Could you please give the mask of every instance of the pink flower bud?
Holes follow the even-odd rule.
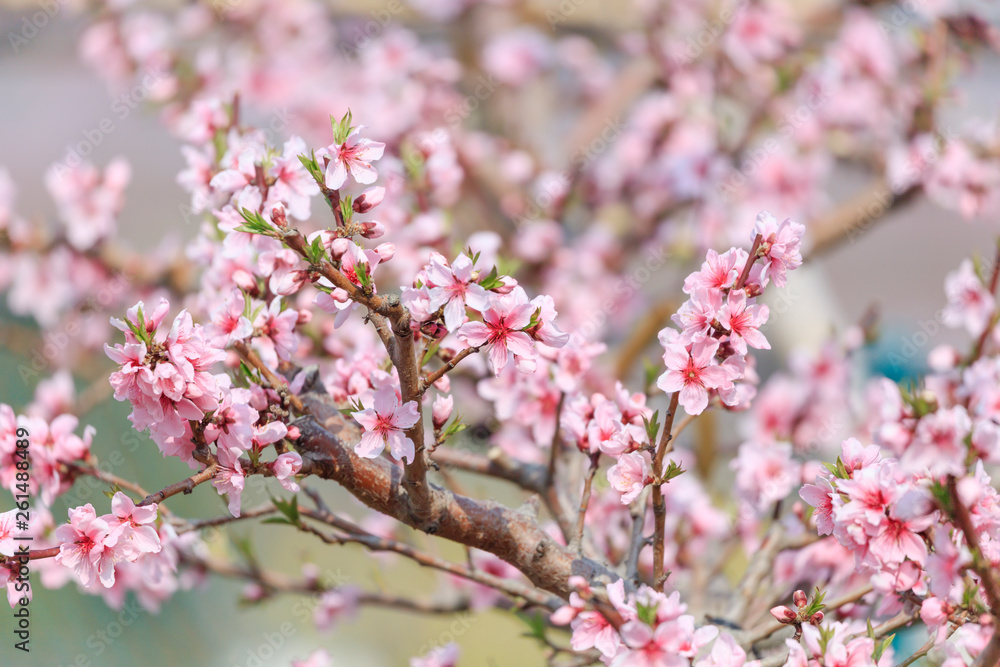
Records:
[[[265,597],[265,591],[261,586],[255,583],[250,583],[245,586],[243,590],[243,598],[245,601],[252,602],[259,601]]]
[[[280,228],[286,228],[287,224],[286,213],[283,205],[279,201],[272,209],[272,222]]]
[[[257,294],[258,288],[256,281],[252,275],[246,271],[241,269],[233,272],[232,277],[237,286],[250,294]]]
[[[450,383],[450,379],[448,375],[444,375],[436,381],[433,385],[437,390],[443,393],[449,393],[451,390]]]
[[[331,257],[335,260],[339,260],[349,249],[351,242],[349,239],[344,238],[335,238],[330,245],[330,251]]]
[[[801,590],[796,590],[793,595],[793,601],[795,605],[799,608],[803,608],[807,605],[808,601],[807,596],[805,592]]]
[[[388,262],[394,256],[396,248],[393,243],[382,243],[375,248],[374,251],[380,258],[382,263]]]
[[[503,285],[494,289],[493,291],[499,294],[509,294],[518,285],[517,280],[509,276],[500,276],[499,279]]]
[[[308,324],[311,320],[313,315],[311,310],[307,309],[301,309],[298,311],[297,324],[299,325]]]
[[[297,426],[289,426],[287,431],[286,438],[290,440],[297,440],[301,436],[301,432]]]
[[[822,622],[824,618],[824,615],[822,611],[819,611],[812,615],[809,620],[810,623],[815,626],[819,626]]]
[[[383,236],[385,232],[385,227],[381,222],[374,221],[365,222],[359,223],[360,233],[364,238],[373,239]]]
[[[432,415],[432,421],[435,429],[441,429],[451,416],[454,404],[453,396],[447,396],[439,395],[435,400],[433,404]]]
[[[774,607],[770,611],[772,616],[782,623],[791,623],[795,621],[797,617],[796,613],[787,607],[782,605]]]
[[[381,203],[385,194],[385,188],[380,186],[375,186],[364,191],[358,198],[353,201],[352,206],[353,210],[357,213],[362,214],[367,212]]]

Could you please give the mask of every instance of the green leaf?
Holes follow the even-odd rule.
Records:
[[[491,270],[489,274],[484,277],[480,278],[479,283],[482,288],[486,290],[492,290],[503,286],[503,282],[499,277],[497,267],[494,266]]]
[[[286,501],[277,498],[271,497],[272,502],[277,510],[282,513],[287,520],[294,525],[299,525],[301,521],[297,503],[297,495]]]
[[[808,618],[825,608],[826,605],[822,603],[826,593],[816,586],[813,598],[810,602],[803,615]]]
[[[648,419],[644,416],[642,417],[645,429],[650,443],[655,443],[657,435],[660,429],[659,414],[659,410],[653,412],[652,419]]]
[[[361,285],[366,288],[371,288],[371,280],[368,273],[368,267],[367,263],[358,261],[355,265],[355,272]]]
[[[297,526],[300,524],[294,523],[283,517],[271,517],[263,520],[261,523],[268,524],[277,524]]]
[[[892,634],[882,640],[881,643],[876,644],[873,654],[874,661],[877,663],[881,658],[885,651],[891,644],[896,634]]]
[[[354,129],[352,125],[352,114],[349,108],[346,113],[339,122],[334,120],[334,116],[331,116],[331,124],[333,132],[334,143],[343,144]]]
[[[545,620],[540,612],[536,611],[530,614],[525,612],[515,612],[515,615],[528,626],[528,631],[522,635],[534,638],[543,641],[545,640],[546,626]]]
[[[430,345],[425,352],[422,359],[421,367],[425,365],[435,356],[438,351],[440,347],[440,341],[436,341]]]
[[[663,477],[664,481],[669,481],[678,476],[686,472],[677,462],[671,461],[666,470]]]
[[[461,418],[459,414],[448,426],[446,426],[441,435],[442,442],[455,435],[467,429],[469,425],[462,423],[460,420]]]
[[[351,221],[353,215],[352,198],[349,196],[345,196],[340,201],[340,209],[345,225]]]
[[[237,228],[237,231],[243,231],[249,233],[270,236],[274,236],[274,231],[264,218],[257,212],[242,208],[239,213],[246,223]]]
[[[658,604],[648,606],[637,600],[636,605],[638,619],[652,627],[656,627],[657,611]]]

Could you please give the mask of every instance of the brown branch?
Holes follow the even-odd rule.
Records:
[[[763,242],[762,234],[757,234],[754,239],[749,255],[741,273],[731,289],[737,291],[741,289],[748,278],[753,265],[757,259],[757,252]]]
[[[980,542],[967,507],[963,503],[958,492],[956,478],[950,474],[947,479],[947,488],[949,493],[953,518],[962,532],[973,559],[972,568],[979,575],[983,594],[987,601],[993,621],[994,629],[990,640],[974,663],[974,667],[987,667],[1000,664],[1000,588],[994,576],[993,569],[982,553]]]
[[[269,503],[268,504],[257,508],[246,510],[241,510],[240,517],[235,517],[229,514],[202,520],[189,521],[177,529],[177,533],[181,534],[206,528],[224,525],[252,518],[256,518],[274,513],[278,510]]]
[[[290,392],[286,382],[270,369],[247,344],[238,340],[233,346],[243,359],[261,373],[272,389],[276,391],[281,399],[293,408],[299,414],[306,414],[307,410],[298,396]]]
[[[590,456],[590,464],[588,472],[584,480],[584,488],[578,510],[575,532],[571,538],[570,549],[575,551],[578,555],[582,554],[582,549],[586,512],[589,506],[593,479],[599,466],[600,451]]]
[[[224,577],[253,581],[269,592],[293,594],[318,595],[331,591],[337,590],[337,587],[325,587],[314,581],[293,579],[280,573],[262,570],[258,568],[244,568],[216,559],[193,559],[186,557],[183,561],[190,566]],[[357,604],[378,606],[422,613],[441,614],[461,612],[470,609],[469,599],[462,599],[451,602],[438,602],[418,600],[397,596],[365,591],[358,593]]]
[[[995,320],[991,320],[991,326],[987,326],[982,333],[977,341],[968,363],[970,365],[976,361],[981,355],[986,342],[994,328],[992,325]],[[998,281],[1000,278],[1000,241],[997,244],[997,253],[995,257],[990,282],[988,287],[990,295],[995,295]]]
[[[190,494],[195,487],[214,478],[218,468],[217,463],[212,463],[204,469],[188,478],[169,485],[163,489],[153,494],[149,495],[138,504],[140,506],[146,506],[155,503],[159,503],[166,499],[179,494]]]
[[[812,242],[810,249],[804,257],[804,262],[811,261],[837,247],[846,241],[852,242],[878,221],[883,220],[892,209],[900,206],[910,200],[919,192],[920,188],[913,185],[899,193],[894,193],[889,184],[884,178],[880,177],[862,192],[842,203],[833,210],[811,222],[808,226]],[[872,208],[876,208],[878,215],[873,215]]]
[[[424,519],[410,511],[402,473],[398,467],[382,459],[366,459],[358,456],[335,435],[318,426],[313,418],[306,417],[295,422],[302,434],[296,446],[303,459],[302,473],[334,480],[369,507],[425,532],[493,554],[520,570],[539,588],[567,597],[571,591],[568,585],[569,575],[579,575],[599,585],[609,584],[620,578],[603,565],[587,558],[578,557],[547,534],[529,512],[517,512],[491,500],[474,500],[428,484],[431,513]]]
[[[464,359],[480,350],[482,346],[477,346],[464,349],[458,353],[448,361],[440,368],[421,379],[420,383],[419,394],[421,395],[428,389],[438,380],[453,369]]]
[[[301,529],[318,537],[328,544],[359,544],[373,551],[384,551],[393,552],[411,559],[423,566],[435,569],[465,578],[501,591],[509,595],[520,597],[534,604],[553,610],[562,605],[562,601],[557,597],[533,587],[499,577],[463,564],[450,562],[432,554],[417,549],[408,544],[368,533],[357,526],[327,511],[319,510],[299,509],[302,515],[322,522],[344,531],[345,535],[331,535],[318,530],[308,524],[301,524]]]
[[[671,397],[660,441],[653,462],[653,475],[655,479],[652,494],[652,500],[655,524],[654,536],[653,579],[653,587],[658,590],[662,590],[665,582],[664,573],[664,567],[665,549],[664,545],[666,508],[661,485],[664,458],[672,447],[672,436],[671,431],[679,400],[679,392],[674,392]]]

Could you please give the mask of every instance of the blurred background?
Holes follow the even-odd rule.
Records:
[[[434,617],[366,608],[359,620],[338,625],[332,635],[318,635],[299,599],[282,597],[259,606],[239,604],[243,584],[212,577],[204,589],[179,592],[155,615],[133,605],[118,613],[98,598],[79,594],[70,587],[53,591],[37,586],[32,606],[31,658],[15,653],[7,630],[0,641],[0,664],[67,665],[193,664],[241,666],[286,664],[320,646],[335,648],[336,665],[402,665],[431,646],[456,641],[464,648],[462,664],[501,667],[542,664],[536,642],[521,635],[527,627],[511,614],[493,611],[482,617],[463,613]],[[177,141],[144,102],[120,119],[107,86],[77,55],[84,20],[62,9],[16,52],[6,36],[0,46],[0,162],[7,167],[16,186],[19,211],[34,224],[47,225],[56,212],[42,180],[45,170],[106,117],[116,117],[114,131],[105,134],[88,159],[100,166],[122,155],[132,164],[132,179],[118,223],[121,241],[139,250],[179,248],[198,231],[180,215],[190,198],[175,182],[184,164]],[[943,279],[972,253],[991,256],[999,226],[996,219],[964,222],[924,200],[894,210],[855,243],[844,244],[802,268],[791,288],[795,304],[771,325],[769,335],[778,353],[794,345],[819,345],[832,331],[858,321],[873,303],[881,312],[882,341],[866,353],[871,368],[899,377],[920,370],[923,355],[915,355],[912,368],[902,369],[885,361],[944,306]],[[377,558],[356,547],[330,549],[278,527],[256,526],[249,522],[228,532],[247,538],[258,560],[293,574],[304,556],[318,564],[325,575],[385,592],[427,592],[421,570],[407,562],[385,568]],[[547,11],[560,12],[560,2],[522,2],[517,11],[491,7],[458,24],[436,21],[406,5],[393,20],[430,42],[457,45],[456,59],[475,57],[476,40],[511,25],[530,24],[548,34]],[[626,43],[643,31],[642,16],[631,3],[577,0],[554,34],[582,33],[604,42]],[[35,387],[17,378],[27,350],[16,343],[33,325],[0,305],[3,346],[0,357],[0,401],[19,407],[30,400]],[[951,112],[957,125],[972,117],[995,118],[1000,100],[1000,62],[987,53],[979,70],[963,76],[964,109]],[[141,433],[142,446],[115,472],[156,489],[189,473],[181,462],[163,459]],[[106,399],[81,418],[98,429],[93,451],[99,456],[114,449],[128,426],[128,406]],[[213,491],[172,499],[173,510],[185,516],[214,516],[225,509]],[[36,2],[0,2],[0,36],[20,30],[24,20],[40,11]],[[845,201],[864,187],[868,176],[839,165],[828,196],[831,201]],[[332,2],[336,16],[364,21],[385,2]],[[545,88],[520,98],[516,114],[544,113],[553,102]],[[472,477],[462,481],[471,494],[504,500],[503,490]],[[542,134],[529,138],[541,152],[559,150],[556,138]],[[244,496],[244,508],[267,500],[260,487]],[[944,330],[935,342],[963,344],[962,335]],[[62,497],[53,508],[56,521],[62,520],[68,502]],[[226,534],[209,543],[220,550],[233,549]],[[79,491],[72,497],[84,502],[103,499],[97,489],[89,499]],[[0,630],[12,627],[6,611],[0,608]],[[0,507],[9,506],[9,495],[0,491]],[[291,632],[275,630],[287,618]],[[333,498],[342,498],[334,488],[322,488]],[[292,119],[289,131],[302,131]],[[664,287],[676,289],[676,276]],[[464,558],[457,547],[449,556]]]

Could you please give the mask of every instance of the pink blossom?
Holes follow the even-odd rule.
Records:
[[[109,520],[109,532],[116,533],[117,547],[127,559],[133,561],[143,554],[158,553],[161,549],[160,538],[153,524],[157,518],[158,506],[154,503],[138,508],[131,499],[119,490],[112,498],[112,516]]]
[[[220,495],[227,495],[228,501],[228,508],[233,517],[240,517],[240,509],[241,495],[245,486],[245,475],[240,462],[240,457],[245,451],[239,447],[218,447],[217,452],[217,458],[218,470],[213,480],[213,484]]]
[[[319,603],[313,613],[313,620],[318,630],[323,631],[330,630],[337,623],[344,620],[352,620],[356,617],[358,610],[358,599],[361,591],[355,586],[344,586],[339,588],[326,591],[320,596]]]
[[[959,269],[948,274],[945,283],[945,287],[948,303],[942,314],[944,323],[953,327],[964,326],[971,336],[979,336],[991,322],[995,309],[994,297],[983,285],[970,260],[964,260]]]
[[[666,344],[663,357],[667,370],[657,379],[657,386],[666,393],[680,392],[679,402],[688,414],[697,415],[704,411],[708,403],[708,390],[722,386],[727,380],[726,372],[712,361],[719,346],[719,341],[709,337],[705,337],[692,343],[690,353],[684,346],[677,344]]]
[[[808,484],[803,486],[799,493],[800,497],[815,509],[814,515],[819,535],[830,535],[833,531],[833,488],[827,478],[817,475],[816,484]]]
[[[415,426],[419,420],[418,404],[413,400],[401,405],[395,389],[388,384],[376,391],[371,402],[367,400],[363,403],[366,409],[352,414],[355,419],[365,430],[360,442],[355,446],[355,453],[366,458],[377,458],[387,444],[394,459],[411,463],[415,460],[415,447],[413,441],[403,432]]]
[[[15,538],[15,522],[17,510],[15,509],[7,512],[0,513],[0,555],[10,557],[14,555],[18,548]]]
[[[644,455],[638,452],[631,452],[622,455],[616,464],[607,470],[607,478],[612,488],[622,494],[621,501],[624,506],[633,502],[643,490],[647,482],[651,481],[649,475],[650,471],[649,464]]]
[[[410,660],[410,667],[456,667],[460,653],[458,644],[453,642],[433,649],[423,657],[415,657]]]
[[[131,178],[131,170],[125,158],[117,158],[105,168],[103,175],[92,165],[86,163],[74,168],[56,164],[46,173],[46,185],[56,203],[62,220],[66,227],[67,238],[72,246],[79,251],[89,250],[102,240],[112,235],[116,229],[116,219],[124,204],[124,190]]]
[[[295,329],[298,319],[298,311],[293,308],[289,308],[282,311],[282,301],[281,297],[274,297],[266,308],[261,311],[254,322],[254,328],[261,333],[252,339],[252,346],[258,353],[265,364],[272,368],[277,367],[280,360],[289,360],[298,348],[299,344],[299,339]]]
[[[434,401],[432,409],[432,422],[435,429],[439,429],[443,428],[453,412],[454,400],[451,395],[439,395]]]
[[[56,537],[60,543],[60,551],[56,558],[57,562],[73,570],[84,586],[89,586],[98,579],[106,587],[111,587],[115,581],[115,563],[122,555],[115,549],[118,538],[117,532],[110,531],[108,523],[102,518],[98,518],[92,506],[89,504],[68,510],[70,523],[59,526],[56,530]]]
[[[779,224],[770,213],[763,211],[758,215],[753,232],[753,239],[759,234],[763,237],[760,251],[767,260],[762,278],[772,280],[779,288],[786,285],[786,272],[800,266],[802,262],[801,253],[801,240],[805,230],[804,226],[787,219]]]
[[[523,303],[515,305],[504,299],[495,299],[483,313],[483,322],[468,322],[458,330],[458,337],[471,346],[480,347],[486,345],[493,372],[497,377],[513,356],[519,370],[529,372],[534,369],[536,355],[530,336],[523,331],[530,323],[535,309],[531,304]]]
[[[478,311],[486,310],[489,302],[486,291],[475,281],[473,262],[466,254],[459,255],[450,267],[443,256],[433,252],[430,261],[425,270],[428,281],[429,310],[435,311],[443,306],[445,324],[449,331],[457,331],[466,320],[466,306]]]
[[[332,657],[328,651],[324,649],[318,649],[313,652],[304,660],[294,660],[291,664],[292,667],[332,667],[334,663]]]
[[[686,294],[693,295],[696,289],[704,289],[709,293],[718,292],[733,285],[738,277],[746,262],[748,254],[745,250],[738,248],[733,248],[721,255],[714,250],[709,249],[700,270],[689,275],[684,282],[683,290]]]
[[[300,220],[307,220],[310,216],[310,207],[311,197],[320,193],[318,185],[297,157],[307,153],[306,144],[300,137],[292,136],[284,144],[282,154],[274,158],[270,171],[274,181],[269,190],[268,201],[273,203],[265,208],[269,210],[276,200],[287,204],[289,214]]]
[[[274,471],[275,477],[282,485],[287,490],[294,493],[299,492],[299,486],[290,478],[297,474],[302,466],[302,460],[300,455],[296,452],[288,452],[279,455],[272,465]]]
[[[746,653],[736,642],[730,634],[721,633],[713,644],[710,654],[705,658],[694,663],[695,667],[755,667],[759,665],[758,661],[747,662]]]
[[[325,183],[327,188],[337,190],[344,186],[347,181],[348,173],[359,184],[373,184],[378,176],[377,171],[370,163],[381,158],[385,148],[384,143],[360,137],[360,132],[365,126],[358,126],[352,130],[343,144],[332,144],[317,153],[317,157],[330,157],[325,172]]]
[[[729,341],[735,350],[742,355],[747,354],[747,345],[759,349],[770,349],[770,345],[759,329],[767,320],[769,311],[767,305],[749,305],[745,290],[731,290],[728,295],[727,302],[722,306],[718,316],[720,325],[731,331]]]
[[[871,539],[870,546],[871,553],[885,565],[892,566],[901,564],[906,557],[923,567],[927,556],[927,548],[923,539],[919,534],[935,522],[935,515],[930,510],[930,502],[922,492],[912,489],[902,495],[896,502],[891,505],[886,520],[882,522],[878,533]]]

